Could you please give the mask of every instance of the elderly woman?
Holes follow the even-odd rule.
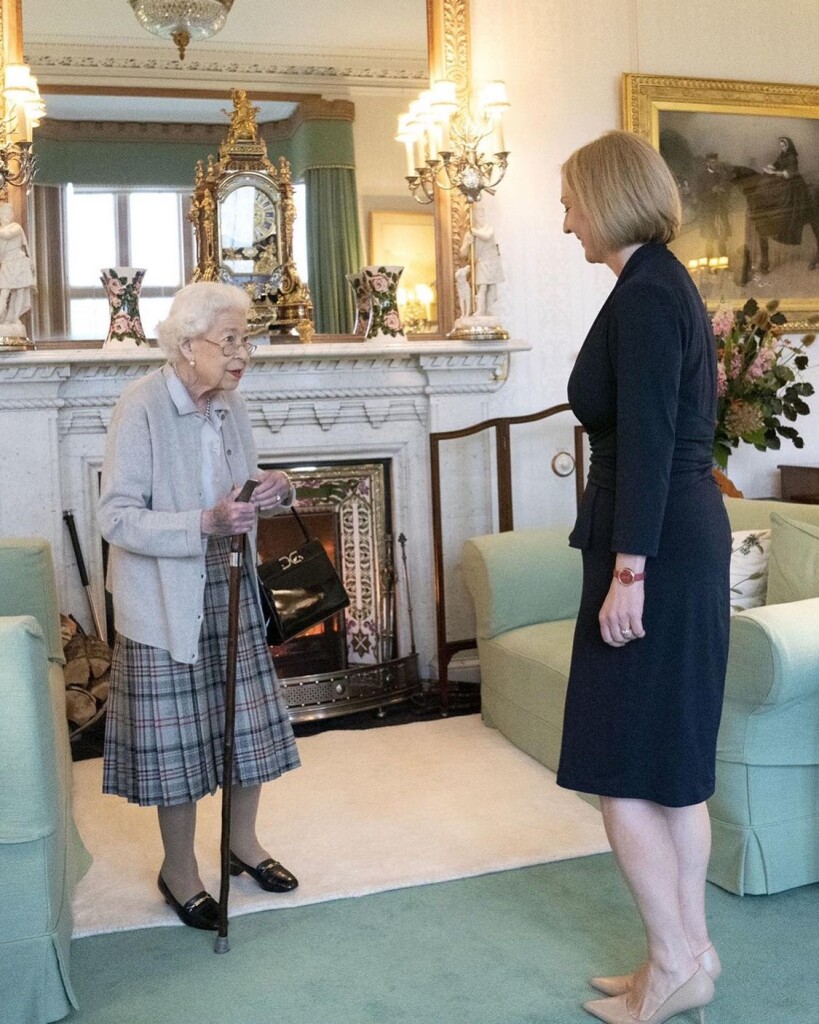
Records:
[[[219,908],[200,878],[194,847],[197,801],[221,784],[230,536],[248,534],[249,550],[241,593],[237,671],[235,757],[231,828],[231,873],[246,871],[267,891],[288,892],[298,881],[259,844],[255,828],[261,784],[298,766],[299,759],[267,646],[253,570],[256,517],[291,504],[293,491],[286,473],[259,470],[248,415],[237,390],[254,348],[247,340],[248,297],[238,288],[210,282],[185,286],[174,298],[168,318],[158,325],[158,340],[169,361],[126,388],[116,407],[109,429],[97,523],[110,546],[107,587],[113,594],[116,630],[104,754],[104,791],[142,805],[157,805],[164,857],[157,881],[161,894],[186,925],[215,931]],[[242,484],[251,477],[259,481],[249,503],[235,501]]]
[[[721,963],[710,941],[705,915],[705,880],[710,848],[710,823],[705,801],[714,791],[716,738],[721,712],[728,647],[730,526],[711,470],[716,414],[716,357],[708,315],[688,273],[666,246],[680,224],[680,202],[674,178],[657,151],[635,135],[612,131],[575,152],[563,166],[564,231],[579,239],[588,262],[606,264],[618,279],[589,331],[569,380],[569,403],[590,434],[591,456],[588,484],[569,544],[583,550],[583,584],[566,701],[563,741],[557,781],[561,786],[599,795],[606,830],[616,859],[634,897],[647,935],[648,959],[633,975],[593,978],[591,984],[610,996],[585,1003],[586,1011],[611,1024],[658,1024],[688,1009],[702,1008],[712,1000]]]

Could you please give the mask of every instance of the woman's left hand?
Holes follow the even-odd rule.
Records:
[[[290,479],[284,471],[270,470],[261,472],[258,477],[259,482],[252,495],[251,500],[257,507],[261,511],[273,509],[281,506],[283,502],[287,502],[291,494],[292,487]]]
[[[612,647],[622,647],[630,641],[644,637],[645,633],[642,622],[644,599],[644,589],[642,581],[625,586],[614,580],[599,613],[600,630],[603,641]]]

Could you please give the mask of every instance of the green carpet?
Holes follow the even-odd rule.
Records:
[[[231,923],[231,952],[215,956],[210,935],[177,926],[96,936],[73,941],[71,970],[81,1009],[70,1018],[71,1024],[423,1024],[569,1024],[593,1020],[579,1006],[594,995],[584,981],[590,974],[626,972],[642,957],[642,938],[629,898],[609,853],[474,878],[298,908],[245,915]],[[708,1024],[819,1024],[819,884],[771,896],[739,898],[709,885],[708,919],[725,968]],[[694,1024],[696,1014],[675,1017],[675,1022]]]

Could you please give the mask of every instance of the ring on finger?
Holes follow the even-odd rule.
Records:
[[[622,635],[625,639],[633,639],[633,633],[630,628],[624,628],[620,630]]]

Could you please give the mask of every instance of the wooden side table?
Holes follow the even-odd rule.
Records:
[[[781,476],[781,500],[807,504],[819,504],[819,466],[808,466],[778,465]]]

